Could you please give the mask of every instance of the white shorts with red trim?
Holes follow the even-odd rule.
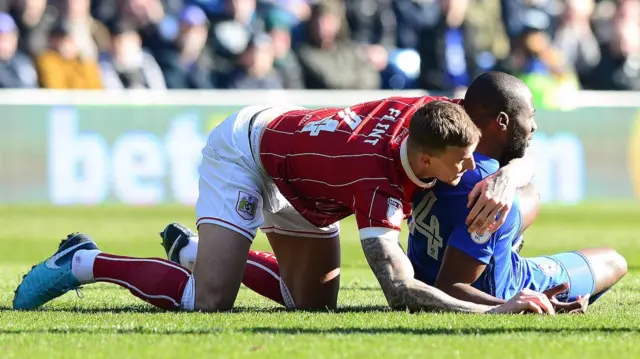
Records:
[[[250,142],[249,135],[251,118],[257,113],[270,107],[267,106],[249,106],[229,116],[212,131],[202,152],[203,158],[199,170],[199,195],[196,205],[197,224],[210,223],[225,227],[243,235],[250,240],[254,239],[259,227],[266,233],[276,233],[301,237],[322,238],[332,238],[339,234],[339,222],[322,228],[314,226],[301,216],[280,193],[274,183],[265,173],[259,160],[259,141],[263,128],[269,121],[290,108],[272,108],[261,113],[253,122]]]

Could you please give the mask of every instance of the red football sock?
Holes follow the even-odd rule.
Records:
[[[157,258],[134,258],[101,253],[95,258],[93,273],[95,281],[113,283],[130,290],[133,295],[157,307],[168,309],[179,309],[185,288],[191,275],[189,270],[172,262]]]
[[[292,306],[293,303],[286,304],[281,291],[286,291],[287,296],[290,297],[284,283],[280,283],[279,265],[275,256],[271,253],[251,250],[249,254],[243,277],[242,283],[249,288],[259,294],[275,301],[285,306]]]

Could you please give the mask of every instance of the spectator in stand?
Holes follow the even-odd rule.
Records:
[[[599,43],[591,27],[590,20],[595,4],[594,0],[567,0],[565,10],[561,17],[559,25],[554,35],[554,46],[565,56],[567,61],[575,68],[580,80],[584,81],[585,77],[597,66],[600,61],[601,56]]]
[[[437,23],[440,14],[439,5],[436,1],[395,0],[392,3],[397,25],[395,42],[398,47],[404,49],[416,49],[420,41],[420,33],[424,28],[433,26]]]
[[[175,19],[175,8],[165,8],[165,3],[171,4],[160,0],[102,0],[106,2],[115,1],[118,6],[115,16],[109,23],[116,21],[126,21],[131,23],[136,27],[141,38],[142,46],[150,52],[155,57],[159,57],[163,50],[173,47],[173,41],[177,28],[177,23]]]
[[[514,73],[523,80],[532,91],[535,106],[543,108],[556,108],[562,105],[562,99],[566,98],[566,94],[579,90],[580,85],[574,70],[572,66],[558,49],[553,47],[549,33],[543,29],[532,27],[524,30],[514,48]]]
[[[19,29],[20,36],[18,48],[24,53],[34,57],[40,54],[48,48],[48,43],[49,33],[54,25],[58,16],[59,12],[54,6],[48,6],[47,0],[14,0],[10,9],[10,12],[16,22]]]
[[[474,78],[484,71],[478,64],[479,52],[475,47],[474,38],[476,29],[465,21],[470,0],[440,0],[441,10],[439,21],[433,26],[425,28],[421,35],[418,49],[421,57],[420,78],[422,88],[430,90],[451,91],[466,88]]]
[[[18,29],[14,20],[8,13],[0,13],[0,88],[30,88],[37,87],[37,75],[32,62],[27,56],[17,51],[18,37]]]
[[[274,47],[270,37],[265,34],[256,34],[251,40],[249,45],[239,57],[238,66],[229,76],[228,87],[234,89],[283,89],[284,85],[283,81],[278,72],[274,68]]]
[[[473,28],[475,35],[473,39],[475,48],[477,52],[477,61],[479,66],[483,72],[491,70],[501,70],[504,63],[508,58],[510,54],[510,42],[505,30],[505,26],[502,21],[502,17],[500,0],[484,0],[480,1],[472,1],[469,6],[465,19],[465,23]]]
[[[137,33],[136,28],[132,23],[125,21],[118,21],[113,26],[111,32],[111,52],[106,54],[101,58],[100,63],[102,78],[105,88],[110,89],[144,89],[144,88],[157,90],[166,89],[164,77],[160,68],[153,56],[142,48],[140,35]]]
[[[208,89],[214,87],[216,82],[213,72],[214,63],[210,53],[210,49],[206,46],[208,33],[208,20],[203,10],[196,6],[188,5],[183,11],[180,19],[178,32],[173,43],[175,47],[162,51],[157,58],[159,64],[164,74],[168,88]]]
[[[49,39],[49,50],[36,57],[36,66],[41,87],[53,89],[103,89],[99,67],[96,61],[89,59],[85,59],[80,56],[79,49],[72,36],[72,31],[68,25],[64,22],[60,22],[55,25],[50,34]]]
[[[590,74],[587,84],[589,88],[600,90],[617,90],[640,91],[640,0],[620,0],[613,22],[613,36],[601,46],[602,59]]]
[[[289,89],[304,89],[304,81],[300,64],[291,47],[292,43],[291,32],[291,22],[289,16],[281,10],[274,10],[267,14],[265,20],[265,28],[273,43],[275,60],[274,65],[275,69],[279,72],[280,76],[283,80],[284,88]]]
[[[406,49],[402,50],[396,50],[396,17],[391,0],[347,0],[346,5],[346,13],[351,39],[361,47],[373,67],[381,74],[382,88],[389,89],[398,89],[414,87],[419,73],[420,61],[419,56],[416,51]]]
[[[396,17],[393,9],[391,0],[344,0],[345,6],[347,24],[350,30],[350,38],[356,43],[368,46],[380,46],[386,49],[391,49],[396,47]]]
[[[237,57],[245,51],[253,35],[262,32],[263,28],[262,18],[257,13],[257,5],[256,0],[219,0],[223,8],[215,13],[211,9],[208,16],[211,20],[211,27],[209,37],[209,44],[213,51],[215,56],[214,60],[218,71],[224,74],[228,74],[235,69]]]
[[[543,29],[549,35],[554,34],[554,27],[556,18],[560,16],[561,6],[561,0],[500,0],[502,7],[502,17],[507,35],[514,41],[518,41],[523,32],[529,28],[531,23],[535,23],[540,25],[539,29]]]
[[[348,29],[342,27],[345,12],[342,4],[338,1],[327,0],[313,6],[311,17],[308,24],[308,37],[306,41],[298,50],[298,54],[303,71],[306,87],[312,89],[380,89],[380,74],[370,62],[362,48],[348,38]]]
[[[26,54],[36,66],[36,74],[45,74],[39,82],[71,88],[101,88],[103,80],[107,88],[165,88],[206,89],[210,88],[361,89],[409,89],[418,87],[451,96],[463,91],[471,80],[480,73],[494,69],[520,76],[532,88],[537,106],[555,107],[554,97],[580,88],[604,90],[634,90],[640,87],[640,0],[260,0],[0,0],[0,12],[11,14],[19,35],[17,51],[11,51],[11,41],[4,41],[0,63],[4,86],[28,86],[29,82],[11,84],[28,74]],[[132,30],[113,44],[107,26],[120,21]],[[59,66],[64,69],[81,68],[81,75],[53,75],[44,68]],[[99,62],[104,72],[97,83],[90,74],[95,62]],[[66,40],[71,36],[78,54],[69,57],[75,47]],[[1,35],[10,38],[15,33],[5,29]],[[112,49],[123,52],[117,56],[109,55]],[[49,45],[50,33],[55,26],[55,30]],[[134,30],[141,40],[135,41]],[[163,73],[160,80],[157,65]]]
[[[308,0],[278,0],[274,1],[276,5],[287,12],[287,13],[292,15],[292,25],[294,26],[301,22],[304,22],[308,20],[311,14],[311,6]]]
[[[53,3],[60,12],[60,19],[66,21],[70,29],[73,38],[78,47],[81,57],[87,59],[97,60],[100,52],[107,49],[109,41],[109,33],[105,25],[93,18],[90,13],[90,0],[53,0]]]
[[[260,3],[265,4],[267,8],[275,6],[277,8],[286,16],[290,31],[290,42],[294,48],[304,41],[305,36],[305,26],[311,15],[311,2],[317,2],[317,0],[261,0]]]

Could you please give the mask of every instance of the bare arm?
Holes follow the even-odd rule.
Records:
[[[535,173],[533,160],[528,156],[521,158],[517,158],[512,160],[505,166],[500,169],[507,175],[510,176],[510,180],[514,182],[516,188],[522,188],[528,186],[532,181]]]
[[[466,220],[470,234],[474,232],[482,233],[486,231],[495,232],[504,222],[512,206],[518,188],[524,187],[530,184],[534,175],[534,166],[533,162],[528,156],[512,160],[506,165],[493,174],[478,182],[468,196],[468,207],[473,206]]]
[[[390,307],[395,310],[428,311],[439,311],[484,313],[490,311],[493,307],[485,305],[476,304],[456,299],[437,289],[414,279],[414,269],[399,243],[394,240],[376,237],[361,240],[362,245],[365,255],[370,266],[381,286]]]
[[[540,208],[540,196],[534,187],[532,183],[522,188],[519,188],[517,192],[519,200],[519,206],[522,218],[522,228],[520,233],[522,233],[533,224],[539,212]]]
[[[443,260],[435,285],[439,289],[456,298],[480,304],[491,305],[499,305],[505,303],[505,301],[483,292],[470,285],[477,280],[486,268],[486,265],[454,247],[449,245],[446,249]]]

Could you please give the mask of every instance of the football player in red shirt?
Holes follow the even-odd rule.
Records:
[[[490,146],[499,146],[505,134],[514,137],[531,139],[527,135],[515,131],[521,129],[512,125],[520,122],[530,126],[529,135],[535,131],[534,111],[531,98],[532,94],[523,82],[512,76],[498,72],[490,72],[478,77],[474,83],[469,89],[464,106],[466,111],[475,115],[474,121],[482,120],[489,121],[495,111],[500,111],[502,123],[497,124],[501,130],[498,134],[494,131],[484,132],[479,145]],[[262,295],[290,308],[299,306],[300,293],[296,297],[296,302],[292,297],[285,282],[280,276],[280,270],[276,257],[271,253],[251,250],[245,268],[242,283],[257,293]],[[168,259],[192,269],[196,261],[198,246],[198,236],[187,228],[177,223],[171,223],[160,233]],[[583,308],[583,302],[561,303],[557,301],[551,301],[555,308],[565,311],[577,308]],[[565,289],[565,285],[560,287],[549,288],[551,293],[558,293]],[[315,297],[314,289],[321,286],[310,286],[311,294]],[[522,189],[519,189],[521,206],[523,202]],[[422,196],[422,191],[413,196],[415,202],[416,197]],[[503,123],[506,117],[508,126]],[[512,152],[518,150],[508,147]],[[508,158],[522,157],[513,155]],[[475,231],[470,227],[469,232]],[[512,114],[519,114],[515,118]],[[509,159],[502,162],[507,163]],[[532,216],[527,214],[527,218]]]
[[[265,232],[278,259],[280,273],[297,308],[335,308],[339,284],[339,220],[355,213],[364,253],[380,284],[390,306],[395,309],[477,312],[520,312],[524,310],[553,313],[554,309],[545,295],[525,290],[503,305],[493,307],[457,300],[436,289],[414,279],[410,262],[398,244],[401,221],[410,214],[412,196],[416,191],[430,188],[437,180],[456,185],[466,170],[474,168],[473,152],[481,134],[462,107],[450,101],[426,96],[417,98],[396,97],[360,104],[346,108],[313,110],[263,106],[251,106],[234,113],[212,131],[204,149],[200,173],[199,196],[196,206],[199,244],[194,272],[167,260],[125,257],[102,253],[87,235],[77,233],[67,236],[53,256],[35,266],[25,277],[16,291],[13,303],[15,309],[33,309],[83,284],[103,281],[121,285],[143,300],[161,308],[208,311],[232,309],[238,292],[251,244],[259,227]],[[506,205],[503,194],[529,182],[529,166],[513,163],[492,179],[498,196],[486,195],[494,203],[485,203],[477,218],[481,230],[496,228],[496,216]]]

